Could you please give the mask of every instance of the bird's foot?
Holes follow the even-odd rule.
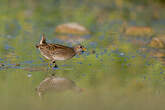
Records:
[[[58,66],[55,64],[53,67],[53,69],[58,69]]]
[[[56,65],[54,65],[54,68],[58,68],[58,66]]]

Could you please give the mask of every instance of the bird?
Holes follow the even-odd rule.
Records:
[[[47,59],[51,61],[50,64],[53,63],[55,68],[58,67],[56,63],[57,60],[66,60],[70,59],[76,55],[78,54],[79,55],[85,51],[86,51],[86,48],[84,46],[80,45],[80,44],[73,47],[70,47],[58,44],[51,43],[47,43],[46,40],[46,38],[44,34],[42,34],[42,37],[39,44],[36,45],[36,48],[38,48],[42,56],[43,56]]]

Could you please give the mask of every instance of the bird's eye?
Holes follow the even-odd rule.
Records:
[[[79,47],[82,48],[82,46]]]

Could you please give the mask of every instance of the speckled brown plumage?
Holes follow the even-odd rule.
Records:
[[[86,50],[83,46],[79,45],[74,47],[70,47],[58,44],[49,44],[47,43],[45,38],[43,34],[42,36],[42,40],[41,38],[40,44],[36,45],[36,46],[40,51],[43,56],[47,59],[49,60],[57,66],[55,63],[56,60],[66,60],[71,58],[77,54],[79,54]]]

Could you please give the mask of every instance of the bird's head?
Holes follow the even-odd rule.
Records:
[[[78,45],[74,47],[74,52],[75,50],[76,54],[80,54],[87,50],[84,46],[80,45]]]

